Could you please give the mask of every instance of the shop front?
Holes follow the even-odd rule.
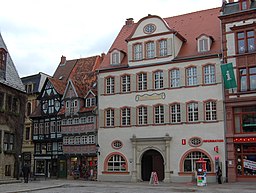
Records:
[[[79,179],[92,180],[96,180],[97,178],[97,156],[82,156],[84,155],[78,156],[74,156],[70,155],[67,159],[67,168],[68,174],[67,178],[70,179]]]
[[[235,148],[236,168],[236,172],[237,178],[244,178],[251,179],[249,178],[256,180],[256,137],[251,137],[249,138],[235,138],[234,140],[235,144]]]

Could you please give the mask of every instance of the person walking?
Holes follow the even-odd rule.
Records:
[[[218,167],[217,174],[218,184],[222,184],[221,178],[222,176],[222,171],[220,167]]]
[[[22,169],[23,174],[24,178],[24,183],[28,183],[28,179],[30,172],[30,167],[25,163]]]

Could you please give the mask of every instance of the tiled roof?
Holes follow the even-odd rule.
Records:
[[[64,62],[66,63],[62,64],[60,63],[53,75],[54,78],[62,80],[67,81],[72,70],[76,64],[77,60],[78,59],[73,59],[75,60],[68,60]]]
[[[18,90],[25,92],[24,86],[19,76],[14,64],[8,51],[4,41],[0,32],[0,48],[2,48],[8,52],[7,54],[6,71],[5,79],[2,79],[0,76],[0,83],[4,84]]]
[[[75,87],[78,96],[83,98],[92,87],[93,85],[97,80],[96,70],[100,64],[101,60],[101,57],[99,56],[93,56],[91,57],[78,59],[76,64],[71,73],[69,79],[73,81],[72,82]]]
[[[50,78],[48,78],[50,82],[51,82],[55,89],[59,94],[63,95],[65,90],[66,85],[66,81],[62,80],[61,80],[54,78],[48,77]]]
[[[220,8],[211,9],[190,13],[186,14],[172,17],[164,18],[165,23],[166,22],[170,29],[177,31],[180,35],[186,39],[182,46],[182,47],[175,60],[181,59],[185,59],[191,57],[199,57],[204,55],[221,53],[221,37],[220,22],[218,17],[220,14]],[[100,68],[101,69],[105,69],[125,67],[128,65],[127,58],[127,42],[125,41],[134,30],[137,27],[138,23],[134,23],[129,25],[124,25],[113,43],[109,51],[116,49],[123,51],[126,55],[120,65],[114,66],[110,66],[110,52],[105,56]],[[213,37],[214,41],[210,51],[205,53],[197,53],[197,43],[196,38],[200,36],[201,34],[205,34],[209,36]]]

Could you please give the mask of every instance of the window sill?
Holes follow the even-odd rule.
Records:
[[[131,173],[126,171],[127,172],[117,172],[119,171],[113,172],[107,171],[103,171],[102,174],[111,174],[109,175],[113,174],[117,175],[115,174],[123,175],[127,175]]]

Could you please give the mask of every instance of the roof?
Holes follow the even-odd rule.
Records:
[[[162,19],[166,22],[170,29],[177,31],[180,35],[186,39],[182,46],[182,47],[175,60],[184,59],[188,58],[221,53],[221,35],[220,22],[218,17],[220,13],[220,8],[214,8],[212,9],[204,10],[196,12],[166,18]],[[107,69],[124,67],[128,67],[127,52],[128,54],[127,47],[127,42],[125,41],[135,29],[139,23],[134,23],[129,25],[124,25],[113,43],[107,55],[105,56],[100,68],[101,69]],[[197,43],[196,38],[202,34],[206,34],[214,39],[211,49],[209,52],[202,53],[198,53],[197,48]],[[110,65],[110,51],[115,49],[121,50],[126,53],[124,58],[120,65]]]
[[[8,51],[7,47],[2,37],[1,32],[0,35],[0,48],[1,48],[7,51],[7,56],[6,67],[5,78],[4,80],[1,76],[0,79],[0,83],[4,84],[5,85],[9,86],[15,89],[25,92],[24,86],[19,76],[15,66]]]
[[[248,10],[244,10],[240,11],[239,6],[239,2],[226,3],[223,4],[222,11],[223,15],[228,15],[240,12],[244,12],[252,9],[256,9],[256,1],[252,0],[254,1],[251,1],[251,4],[249,9]]]
[[[55,72],[54,73],[53,78],[54,78],[62,80],[67,81],[72,70],[76,64],[77,60],[78,59],[74,59],[72,60],[65,60],[64,63],[60,63],[57,68]]]
[[[25,85],[29,84],[33,84],[33,92],[31,93],[37,93],[41,92],[42,87],[47,77],[51,77],[50,76],[44,73],[40,72],[39,73],[24,77],[21,78],[23,84]]]
[[[82,58],[78,59],[75,66],[70,74],[69,78],[72,82],[74,86],[79,97],[84,97],[87,93],[92,87],[93,85],[97,80],[96,70],[97,70],[101,62],[101,57],[99,56],[91,56],[93,57]]]
[[[51,83],[56,91],[61,95],[63,95],[65,90],[66,84],[67,83],[63,80],[61,80],[54,78],[48,77],[48,79]]]

